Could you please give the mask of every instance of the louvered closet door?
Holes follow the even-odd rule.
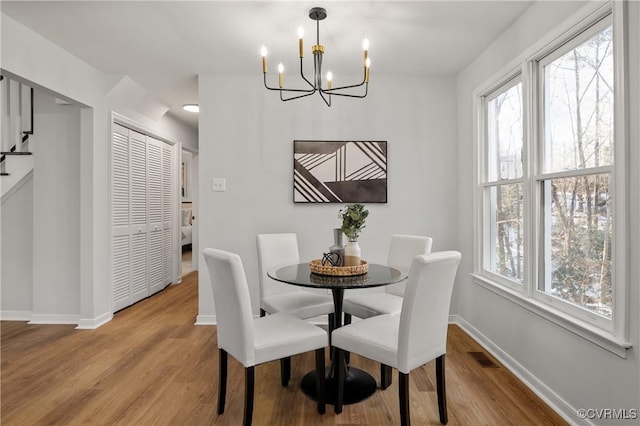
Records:
[[[148,215],[147,208],[147,149],[146,136],[130,130],[130,196],[131,248],[130,252],[131,272],[131,304],[149,296],[147,270],[148,255],[147,238],[148,230],[147,219]]]
[[[119,125],[114,125],[112,139],[112,187],[111,191],[112,203],[112,287],[114,312],[131,304],[130,299],[131,292],[130,283],[130,248],[129,205],[129,130]]]
[[[124,308],[162,289],[172,281],[172,265],[177,247],[174,247],[173,226],[174,215],[173,210],[176,170],[176,150],[174,146],[114,123],[112,139],[112,277],[114,311]]]
[[[148,155],[147,160],[148,164],[147,168],[148,196],[149,228],[149,294],[155,293],[163,288],[163,193],[162,172],[163,168],[162,159],[162,146],[164,143],[153,138],[147,137],[147,142]]]
[[[164,286],[169,285],[172,281],[172,270],[175,251],[173,242],[174,238],[174,192],[176,179],[177,175],[173,173],[177,168],[177,161],[174,161],[176,148],[166,143],[162,143],[162,211],[163,231],[162,244],[163,248],[162,267],[162,281]]]

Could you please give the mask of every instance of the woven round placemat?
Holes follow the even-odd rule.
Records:
[[[311,272],[322,275],[339,276],[346,276],[361,275],[367,273],[368,269],[368,262],[365,260],[361,260],[361,264],[357,266],[340,266],[322,265],[320,258],[309,261],[309,265]]]

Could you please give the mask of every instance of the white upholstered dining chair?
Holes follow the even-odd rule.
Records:
[[[357,290],[352,294],[346,294],[342,310],[346,314],[356,316],[360,318],[367,318],[382,314],[398,314],[401,308],[403,294],[404,296],[405,282],[384,286],[385,292],[362,294],[357,294]],[[394,234],[391,238],[387,263],[391,266],[407,272],[415,256],[430,253],[432,245],[432,238],[423,236]]]
[[[361,294],[361,291],[356,290],[346,295],[343,305],[343,311],[345,315],[345,324],[350,324],[352,315],[363,319],[383,314],[396,315],[400,313],[406,284],[403,282],[386,286],[384,292]],[[415,256],[431,253],[432,243],[432,237],[413,235],[393,234],[391,238],[387,262],[389,266],[408,271]],[[381,365],[381,388],[386,389],[391,383],[391,377],[390,370]]]
[[[412,370],[436,359],[436,384],[440,422],[445,425],[448,420],[446,404],[445,381],[445,361],[449,308],[456,272],[462,256],[456,251],[445,251],[415,257],[410,268],[400,315],[379,315],[333,330],[332,343],[337,350],[338,364],[338,397],[334,412],[341,413],[344,392],[343,383],[345,372],[344,354],[347,350],[399,370],[399,397],[401,421],[402,426],[410,425],[409,396],[409,375]]]
[[[308,319],[328,314],[328,329],[330,335],[334,322],[334,309],[333,298],[329,295],[316,293],[302,288],[276,281],[267,275],[268,271],[275,268],[299,263],[300,259],[296,233],[274,233],[270,234],[259,234],[256,238],[259,272],[260,310],[261,316],[278,312],[285,312],[302,319]]]
[[[325,412],[324,389],[325,360],[324,351],[328,343],[327,333],[322,329],[292,315],[284,313],[277,313],[264,317],[253,319],[249,291],[242,262],[238,255],[221,250],[209,248],[203,251],[211,279],[217,322],[217,343],[219,350],[219,375],[218,414],[222,414],[225,408],[227,373],[227,359],[229,353],[245,367],[245,396],[243,424],[249,426],[252,422],[254,387],[254,367],[259,364],[278,359],[289,358],[293,355],[314,350],[316,357],[316,372],[318,377],[316,389],[317,401],[317,410],[321,415]],[[286,386],[288,379],[281,383]]]

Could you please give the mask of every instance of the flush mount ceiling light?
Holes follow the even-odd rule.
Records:
[[[199,111],[199,105],[197,104],[186,104],[182,106],[183,110],[190,112],[198,113]]]
[[[332,87],[333,77],[331,71],[327,72],[326,77],[327,82],[326,87],[322,88],[322,61],[325,48],[320,44],[319,37],[319,27],[320,21],[326,18],[327,14],[325,8],[315,7],[309,11],[309,17],[316,22],[316,31],[317,39],[316,44],[312,46],[311,50],[314,57],[314,71],[311,81],[305,77],[303,70],[303,42],[304,30],[301,26],[298,29],[300,68],[300,75],[309,88],[304,89],[289,89],[283,87],[284,77],[284,68],[281,62],[278,67],[278,87],[270,87],[267,83],[267,49],[263,46],[261,50],[262,58],[262,64],[264,79],[264,84],[267,89],[279,91],[281,101],[287,101],[308,96],[318,92],[327,106],[331,106],[331,95],[358,98],[363,98],[367,96],[368,90],[370,62],[368,55],[369,42],[366,38],[363,42],[363,67],[364,69],[362,82],[358,84],[348,85],[337,87]],[[364,94],[357,94],[349,93],[352,89],[364,86]]]

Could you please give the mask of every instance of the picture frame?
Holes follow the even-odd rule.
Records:
[[[387,203],[387,141],[331,141],[293,140],[293,203]]]

